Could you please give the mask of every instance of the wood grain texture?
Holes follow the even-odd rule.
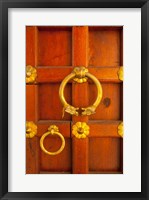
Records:
[[[104,66],[108,67],[113,66],[120,66],[120,54],[121,56],[120,38],[121,30],[103,30],[99,29],[101,30],[90,30],[89,35],[89,66]]]
[[[71,141],[69,138],[65,138],[65,147],[63,151],[59,154],[54,156],[51,156],[46,154],[42,151],[40,151],[41,160],[41,164],[40,169],[41,171],[62,172],[67,172],[71,171]],[[47,150],[53,152],[51,151],[56,151],[60,148],[61,144],[61,141],[59,137],[55,136],[47,136],[45,140],[44,141],[44,145]]]
[[[87,174],[88,172],[89,161],[88,160],[88,142],[89,142],[88,138],[82,139],[78,139],[74,137],[72,139],[72,150],[73,148],[72,157],[72,165],[73,163],[72,170],[73,174]]]
[[[31,138],[26,139],[26,174],[39,174],[40,170],[39,161],[40,157],[39,152],[39,138],[35,136],[34,138],[30,139]]]
[[[26,85],[26,121],[37,121],[38,117],[38,105],[37,107],[38,102],[38,98],[37,85]]]
[[[68,66],[72,64],[72,40],[72,32],[69,30],[64,30],[63,28],[58,30],[57,27],[55,30],[54,27],[50,30],[44,29],[38,29],[38,65],[41,66]]]
[[[59,96],[59,84],[57,83],[52,83],[50,84],[40,84],[38,88],[39,110],[39,119],[42,120],[71,120],[71,114],[70,116],[67,112],[62,119],[63,109],[62,104],[61,104]],[[68,103],[72,104],[71,101],[71,85],[69,84],[67,84],[64,94],[66,99]]]
[[[100,120],[102,121],[98,120],[97,121],[93,120],[95,121],[89,121],[88,126],[89,124],[90,130],[90,132],[88,136],[89,138],[92,137],[94,138],[99,137],[108,137],[108,138],[112,137],[116,137],[120,138],[119,134],[118,133],[118,125],[119,125],[121,121],[109,120]]]
[[[35,66],[36,48],[35,48],[36,46],[36,29],[35,25],[34,27],[27,26],[26,29],[26,65],[30,65]]]
[[[54,67],[49,66],[43,67],[44,66],[39,66],[37,69],[37,74],[38,74],[37,78],[37,82],[40,83],[48,83],[52,82],[53,83],[58,82],[62,82],[63,79],[69,74],[73,71],[73,67],[72,66],[66,67],[57,66],[56,68]],[[118,77],[118,73],[119,67],[116,67],[113,66],[109,67],[89,67],[89,72],[95,76],[101,82],[113,82],[119,83],[121,82]],[[90,82],[90,79],[88,79],[88,82]]]
[[[73,37],[73,66],[83,66],[87,67],[88,65],[88,27],[86,26],[82,26],[84,27],[73,27],[73,35],[72,33]]]
[[[26,173],[29,174],[37,174],[40,172],[39,165],[39,158],[40,160],[39,151],[39,138],[35,137],[31,139],[26,139]],[[37,85],[26,85],[26,121],[32,121],[36,122],[38,119],[38,108],[37,103],[38,105],[37,90]],[[29,65],[36,66],[36,62],[37,54],[36,56],[37,50],[37,27],[31,27],[27,26],[26,29],[26,65]]]
[[[76,174],[99,173],[122,173],[123,169],[123,139],[118,135],[117,130],[118,125],[123,118],[123,84],[118,78],[118,74],[119,67],[123,65],[123,32],[122,27],[117,26],[113,27],[95,26],[90,27],[84,26],[71,27],[65,26],[41,26],[37,27],[26,27],[26,65],[36,66],[37,70],[37,85],[27,85],[26,94],[26,120],[30,120],[36,122],[38,129],[37,136],[31,139],[27,139],[26,146],[26,172],[31,174],[35,173],[48,174],[57,173],[63,174],[72,173]],[[90,73],[94,75],[101,82],[103,89],[103,97],[99,106],[95,114],[88,117],[77,116],[72,116],[66,113],[62,120],[62,106],[60,101],[58,92],[60,84],[65,77],[72,72],[73,68],[77,66],[83,66],[88,67]],[[65,97],[68,103],[76,107],[86,107],[93,104],[97,95],[95,86],[89,78],[88,83],[77,84],[72,81],[66,86],[65,93]],[[61,134],[65,137],[66,145],[63,151],[58,156],[50,156],[46,154],[40,149],[39,142],[41,136],[47,131],[48,127],[53,124],[58,126]],[[78,139],[71,135],[72,125],[79,121],[86,121],[90,127],[90,131],[89,136],[85,139]],[[44,142],[45,147],[50,151],[55,151],[61,146],[61,141],[59,137],[53,136],[48,136]]]
[[[86,26],[82,26],[84,27],[73,27],[73,65],[74,67],[79,66],[83,66],[87,67],[88,65],[88,27]],[[80,84],[76,83],[73,83],[72,92],[73,97],[72,100],[74,106],[77,107],[86,107],[88,104],[88,83],[84,83]],[[75,117],[77,116],[73,116],[73,121],[88,121],[88,117],[84,116],[80,117],[81,116]]]
[[[119,172],[121,169],[121,152],[120,150],[121,146],[120,139],[118,138],[103,138],[99,137],[101,138],[90,138],[89,143],[89,170],[92,171],[110,171],[115,172],[113,171]]]
[[[103,96],[101,101],[98,107],[97,106],[96,113],[94,114],[89,116],[89,119],[92,120],[120,120],[120,84],[110,83],[102,83]],[[89,104],[92,105],[96,98],[97,94],[96,88],[94,84],[90,84],[89,87]]]
[[[73,66],[83,66],[87,67],[88,65],[88,27],[84,26],[85,27],[73,27]],[[88,173],[88,138],[84,139],[79,139],[73,138],[72,141],[73,144],[72,149],[73,149],[72,156],[72,162],[73,164],[72,169],[74,174],[83,174]],[[73,83],[72,92],[73,97],[72,100],[74,106],[77,107],[84,107],[88,106],[88,83],[84,83],[80,84],[76,83]],[[72,119],[74,123],[80,121],[88,122],[88,116],[73,116]]]

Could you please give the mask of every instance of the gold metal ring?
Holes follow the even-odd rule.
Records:
[[[84,67],[76,67],[69,75],[65,77],[60,86],[59,91],[59,95],[61,102],[63,106],[63,115],[64,117],[64,112],[66,112],[72,115],[74,115],[78,116],[79,114],[78,112],[79,108],[76,108],[66,102],[64,95],[64,90],[67,83],[72,79],[77,82],[80,83],[86,82],[88,77],[89,78],[92,79],[92,80],[95,84],[97,88],[97,97],[94,103],[90,106],[85,108],[81,108],[82,112],[81,116],[82,115],[89,115],[94,114],[96,109],[100,102],[102,98],[102,88],[100,83],[96,77],[88,72],[88,69]]]
[[[58,127],[56,125],[52,125],[48,128],[48,132],[44,133],[41,138],[40,141],[40,146],[43,152],[49,155],[56,155],[62,152],[65,146],[65,140],[61,133],[60,134]],[[43,142],[46,136],[47,137],[49,135],[58,135],[61,139],[62,143],[60,148],[55,152],[50,152],[46,150],[43,144]]]

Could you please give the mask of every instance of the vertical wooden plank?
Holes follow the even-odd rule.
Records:
[[[88,27],[86,26],[82,26],[84,27],[73,27],[73,66],[83,66],[87,67],[88,65]]]
[[[38,174],[40,173],[39,162],[39,155],[40,157],[39,150],[39,138],[35,136],[34,138],[27,138],[26,141],[26,174]]]
[[[87,67],[88,65],[88,28],[89,27],[86,26],[82,27],[73,27],[73,60],[72,62],[74,67],[79,66],[83,66]],[[84,139],[78,139],[74,137],[72,138],[73,150],[73,162],[72,160],[73,166],[73,170],[72,168],[73,173],[78,174],[83,174],[88,173],[88,138]],[[83,83],[81,84],[77,83],[73,83],[72,90],[72,94],[73,98],[72,99],[72,104],[76,107],[84,107],[88,106],[88,83]],[[75,123],[79,121],[83,121],[85,122],[89,121],[87,116],[73,116],[72,119],[73,123]]]
[[[35,174],[39,173],[39,138],[35,136],[36,137],[32,138],[26,139],[26,173],[29,174]],[[30,65],[35,66],[37,65],[37,53],[36,55],[37,49],[37,27],[26,27],[26,65]],[[37,122],[38,118],[37,114],[38,110],[37,101],[37,85],[26,85],[26,121],[32,121],[35,123]]]
[[[86,26],[82,27],[73,27],[73,60],[72,62],[74,67],[79,66],[83,66],[87,67],[88,65],[88,27]],[[88,106],[88,83],[83,83],[81,84],[77,83],[73,83],[72,88],[72,93],[73,99],[72,97],[72,102],[75,107],[84,107]],[[79,117],[73,116],[73,121],[88,121],[88,117],[86,116],[77,116]]]
[[[73,174],[84,174],[88,173],[88,145],[89,141],[88,143],[88,138],[84,139],[78,139],[74,137],[73,138],[72,144],[73,150]]]
[[[35,35],[35,29],[36,31],[35,27],[33,27],[27,26],[26,29],[26,65],[30,65],[35,66],[35,57],[36,51],[35,44],[36,46]]]
[[[26,85],[26,120],[29,121],[34,121],[34,122],[38,120],[38,93],[37,95],[38,90],[37,85]]]
[[[121,84],[121,97],[120,102],[121,106],[120,104],[121,118],[122,122],[123,120],[123,81]],[[123,70],[126,68],[123,65],[123,29],[122,27],[121,34],[121,66],[123,66]],[[120,155],[121,163],[121,171],[123,174],[123,138],[121,138],[121,148],[120,150],[121,154],[120,152],[121,157]],[[124,132],[125,130],[125,125],[124,127]]]

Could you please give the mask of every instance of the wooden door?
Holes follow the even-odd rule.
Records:
[[[77,174],[100,173],[123,173],[123,140],[119,132],[119,126],[123,119],[123,84],[119,74],[123,61],[123,31],[122,27],[90,27],[86,26],[64,27],[42,27],[28,26],[26,29],[26,66],[31,65],[36,69],[37,77],[26,84],[26,121],[33,121],[37,126],[37,134],[31,138],[26,138],[26,174],[51,173],[72,173]],[[88,116],[77,116],[66,113],[62,119],[62,113],[63,107],[60,101],[59,94],[59,86],[66,76],[71,73],[75,66],[83,66],[101,82],[103,94],[100,104],[96,110],[95,114]],[[90,79],[86,82],[80,84],[70,80],[65,89],[65,97],[70,105],[77,107],[85,107],[92,105],[97,95],[96,87]],[[60,132],[65,138],[65,148],[60,154],[52,156],[45,154],[40,147],[40,138],[47,131],[49,126],[53,124],[57,126]],[[76,138],[72,133],[72,126],[78,122],[85,122],[90,127],[89,134],[86,138],[80,139]],[[55,151],[61,146],[61,141],[59,137],[53,135],[46,137],[44,144],[45,148],[49,151]],[[30,72],[27,77],[30,78]]]

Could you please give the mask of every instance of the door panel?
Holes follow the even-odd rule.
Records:
[[[104,28],[97,29],[97,28],[95,29],[90,29],[89,34],[89,66],[111,67],[114,66],[120,66],[121,61],[120,58],[121,50],[120,52],[121,46],[120,48],[121,42],[121,28],[119,29],[107,30],[109,29],[104,30]]]
[[[65,147],[63,151],[59,154],[54,156],[50,156],[46,154],[42,151],[41,152],[41,165],[40,167],[41,171],[45,171],[60,172],[71,172],[71,139],[69,138],[65,138]],[[44,145],[47,150],[51,152],[51,151],[55,151],[60,148],[61,144],[60,138],[55,136],[48,136],[45,141]]]
[[[97,137],[95,138],[90,138],[89,143],[89,170],[93,172],[93,171],[108,172],[113,172],[120,171],[121,169],[121,158],[120,160],[121,154],[120,150],[121,144],[120,138],[111,138]]]
[[[72,43],[71,28],[60,28],[56,27],[50,28],[40,27],[42,28],[38,28],[38,66],[70,66],[72,62],[72,52],[71,54],[72,47]]]
[[[82,26],[42,27],[26,26],[26,65],[31,65],[36,68],[37,76],[35,82],[26,84],[26,121],[33,121],[37,126],[37,134],[32,138],[26,138],[26,174],[69,173],[77,174],[98,173],[123,173],[123,140],[118,133],[118,127],[123,119],[123,84],[118,75],[120,67],[123,63],[123,27],[94,27]],[[66,76],[71,73],[76,66],[80,67],[83,66],[101,82],[103,92],[103,96],[95,114],[88,116],[80,116],[71,115],[65,112],[62,118],[63,107],[60,101],[59,94],[59,86]],[[67,102],[75,107],[87,107],[95,101],[97,94],[96,88],[92,81],[88,78],[87,82],[79,84],[71,80],[66,86],[64,95]],[[59,132],[64,136],[65,142],[65,148],[61,153],[53,156],[47,154],[40,149],[40,140],[43,134],[47,132],[49,127],[54,124],[59,128]],[[90,128],[88,137],[82,139],[76,138],[72,133],[73,126],[78,122],[86,122]],[[50,135],[43,142],[46,149],[52,152],[56,151],[61,145],[61,141],[58,136]]]
[[[120,84],[114,83],[102,83],[103,95],[102,100],[96,110],[96,112],[94,115],[90,115],[89,119],[92,120],[120,120]],[[96,86],[93,84],[89,84],[89,104],[92,105],[95,100],[97,95]]]
[[[63,118],[62,117],[62,109],[63,109],[60,101],[59,94],[59,83],[51,83],[49,84],[45,83],[47,84],[40,84],[38,88],[38,97],[39,105],[38,103],[39,116],[39,120],[71,120],[71,115],[70,115],[67,113],[65,114]],[[68,103],[72,104],[71,97],[72,96],[71,91],[71,84],[68,84],[65,90],[65,96],[68,102]],[[40,109],[41,108],[43,109]]]

